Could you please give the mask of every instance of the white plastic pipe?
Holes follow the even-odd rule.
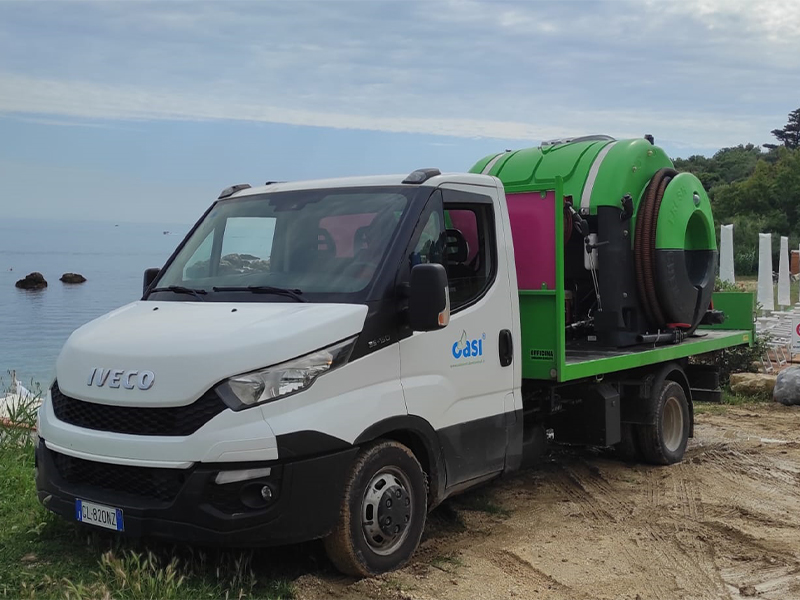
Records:
[[[774,293],[772,273],[771,234],[759,233],[759,264],[758,279],[757,300],[763,311],[775,311],[774,298]]]
[[[778,284],[778,304],[782,307],[786,307],[791,304],[790,295],[789,263],[788,242],[788,237],[781,235],[780,242],[779,271]]]
[[[720,272],[720,280],[735,284],[733,243],[733,224],[721,225],[721,231]]]

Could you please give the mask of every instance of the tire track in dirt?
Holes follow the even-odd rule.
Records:
[[[668,467],[625,465],[596,452],[556,449],[542,468],[496,482],[475,492],[509,514],[482,512],[477,502],[448,501],[443,518],[432,515],[428,536],[411,565],[367,584],[324,573],[305,576],[298,598],[317,598],[321,589],[336,597],[373,600],[410,599],[536,598],[546,600],[623,599],[627,600],[742,599],[755,592],[761,600],[800,600],[800,442],[800,411],[784,411],[766,407],[761,417],[703,415],[684,462]],[[787,440],[791,443],[761,443],[760,432],[776,440]]]
[[[480,553],[505,574],[526,589],[530,589],[538,587],[543,587],[565,595],[575,600],[595,600],[595,598],[565,584],[543,571],[537,568],[530,562],[512,550],[504,549],[497,550],[491,549],[482,549]]]

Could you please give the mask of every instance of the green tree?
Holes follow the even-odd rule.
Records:
[[[771,130],[772,135],[780,141],[786,148],[793,149],[800,148],[800,108],[789,113],[788,118],[788,122],[783,128]],[[764,145],[771,149],[774,145]]]
[[[710,158],[698,155],[691,156],[687,159],[678,158],[673,161],[677,170],[690,172],[697,176],[713,201],[719,189],[729,184],[746,179],[753,173],[759,160],[764,156],[760,148],[752,144],[750,144],[720,149]]]

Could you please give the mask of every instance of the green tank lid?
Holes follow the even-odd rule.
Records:
[[[716,238],[712,213],[709,199],[699,180],[691,173],[679,173],[667,186],[658,216],[655,246],[657,250],[717,250]]]
[[[660,168],[672,167],[672,162],[663,150],[644,139],[615,140],[604,136],[592,136],[568,141],[542,145],[538,147],[487,156],[476,163],[469,172],[484,173],[498,177],[503,183],[507,193],[517,193],[555,188],[556,177],[562,177],[564,186],[564,196],[572,196],[575,207],[584,209],[584,213],[595,214],[599,206],[618,206],[622,197],[626,194],[632,195],[636,205],[653,174]]]

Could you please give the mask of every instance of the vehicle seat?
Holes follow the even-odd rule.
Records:
[[[469,246],[465,237],[461,231],[457,229],[446,229],[445,234],[445,264],[449,279],[459,279],[468,278],[474,275],[473,271],[466,263],[469,256]]]
[[[330,262],[336,255],[336,245],[330,233],[326,229],[319,228],[317,232],[316,238],[306,239],[304,245],[296,249],[293,254],[292,261],[292,265],[294,269],[307,272],[324,270],[326,264]]]
[[[369,249],[368,234],[370,227],[371,226],[368,225],[357,228],[355,232],[353,242],[353,254],[356,255],[361,251]]]

